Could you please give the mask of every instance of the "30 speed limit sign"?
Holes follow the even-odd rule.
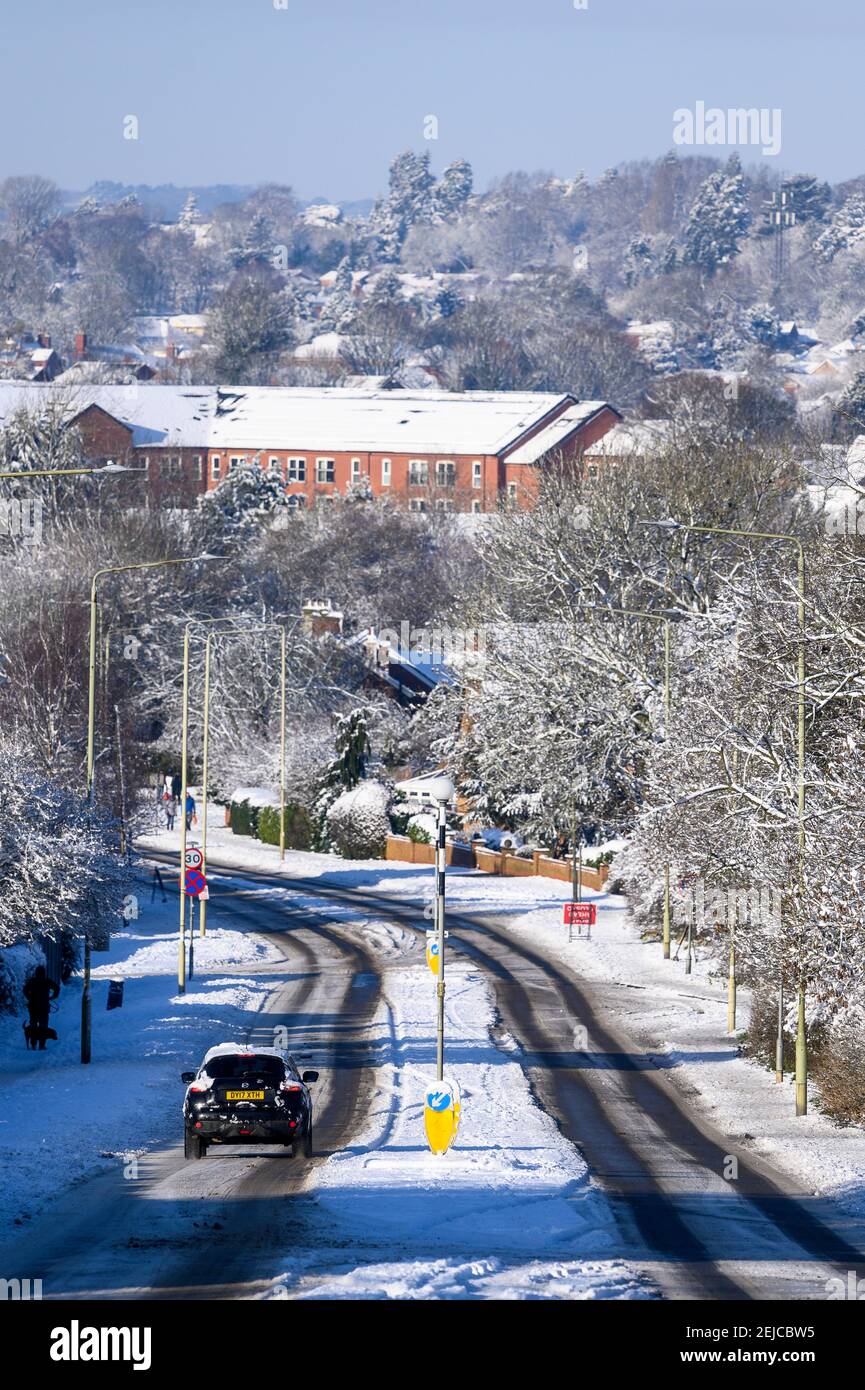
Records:
[[[197,870],[201,868],[203,863],[203,854],[200,848],[192,847],[185,850],[185,864],[188,869],[193,869]]]

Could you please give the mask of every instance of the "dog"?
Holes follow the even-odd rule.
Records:
[[[23,1028],[27,1050],[36,1050],[39,1045],[47,1040],[57,1040],[57,1033],[55,1029],[46,1026],[42,1027],[29,1023],[24,1023]]]

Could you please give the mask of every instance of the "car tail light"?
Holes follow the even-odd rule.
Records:
[[[289,1127],[295,1127],[296,1125],[296,1121],[292,1120],[290,1121],[289,1122]]]
[[[211,1083],[196,1082],[190,1085],[189,1090],[194,1093],[200,1093],[208,1091],[211,1087]]]
[[[279,1087],[279,1090],[284,1093],[296,1093],[302,1091],[302,1086],[296,1083],[282,1082]]]

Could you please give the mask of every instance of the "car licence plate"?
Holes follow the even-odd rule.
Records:
[[[227,1100],[232,1101],[252,1100],[263,1101],[265,1097],[264,1090],[229,1090],[227,1093]]]

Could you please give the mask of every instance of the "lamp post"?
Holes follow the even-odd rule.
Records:
[[[449,777],[443,775],[430,780],[426,788],[437,803],[437,830],[435,860],[436,886],[435,899],[435,917],[438,951],[436,1049],[436,1075],[438,1082],[443,1080],[444,1050],[445,953],[445,882],[446,860],[446,809],[454,794],[454,786]]]
[[[658,522],[646,521],[641,524],[664,530],[684,530],[705,534],[724,535],[738,538],[787,542],[797,548],[797,608],[798,630],[797,691],[797,800],[800,915],[803,910],[806,836],[805,831],[805,715],[806,693],[805,644],[805,560],[803,543],[799,537],[791,533],[768,532],[682,523],[672,520]],[[805,1014],[805,983],[800,947],[795,1074],[796,1112],[798,1117],[807,1114],[808,1071]],[[779,998],[778,1031],[776,1050],[776,1078],[783,1079],[783,978]]]
[[[280,635],[280,860],[284,862],[285,848],[286,734],[286,691],[287,645],[285,624],[258,624],[223,633],[214,630],[218,624],[235,621],[228,618],[201,620],[200,626],[210,626],[205,642],[202,762],[202,871],[206,876],[207,850],[207,796],[209,753],[211,662],[213,638],[218,637],[239,637],[255,632],[279,631]],[[206,935],[206,900],[202,900],[199,907],[199,936]],[[186,707],[188,692],[188,646],[184,647],[184,706]],[[186,745],[186,733],[184,733],[184,760]],[[185,835],[185,817],[181,833]],[[186,794],[183,790],[184,806]]]
[[[664,730],[665,738],[669,736],[671,701],[671,658],[670,623],[674,620],[669,613],[658,613],[651,610],[641,610],[603,605],[579,604],[580,609],[618,614],[628,616],[639,617],[663,623],[664,659],[664,683],[663,687],[664,717]],[[670,870],[669,861],[663,864],[663,917],[662,932],[663,954],[664,959],[670,959],[671,947]],[[689,944],[687,971],[690,972],[690,935]]]
[[[78,475],[83,476],[103,476],[147,472],[146,468],[134,468],[108,461],[105,465],[100,465],[93,467],[75,467],[55,469],[32,469],[8,470],[0,471],[0,479],[22,480],[31,477],[54,477]]]
[[[97,629],[98,608],[97,597],[98,582],[104,575],[191,562],[189,558],[180,560],[167,560],[109,567],[99,570],[93,575],[91,584],[89,642],[88,714],[86,781],[88,802],[92,807],[94,773],[95,704]],[[89,937],[85,936],[81,1028],[81,1063],[88,1064],[91,1059],[91,951]],[[115,473],[133,471],[119,465],[109,464],[100,469],[31,470],[38,475],[50,476],[54,473]],[[202,556],[195,559],[210,559],[216,557]]]
[[[98,608],[97,592],[99,580],[109,574],[126,573],[200,562],[207,562],[224,558],[206,555],[186,557],[107,567],[94,572],[91,583],[89,646],[88,710],[87,756],[86,769],[88,803],[92,806],[94,775],[95,706],[97,630]],[[89,1063],[91,1056],[91,954],[89,938],[85,938],[84,957],[84,981],[82,998],[81,1049],[81,1063]],[[119,466],[109,466],[108,471],[117,472]]]

